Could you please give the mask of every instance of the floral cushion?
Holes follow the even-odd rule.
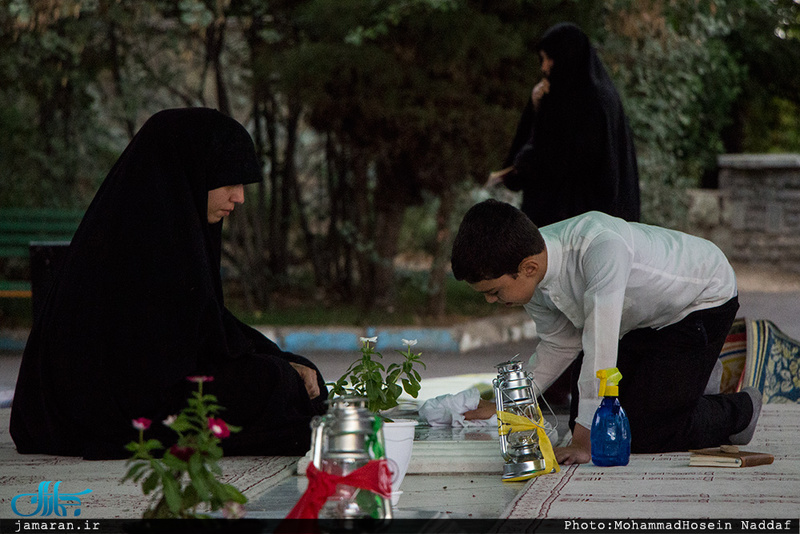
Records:
[[[745,323],[745,319],[741,318],[737,318],[733,323],[719,357],[723,367],[722,376],[720,386],[720,393],[735,393],[741,389],[746,361],[747,351],[747,335]]]
[[[791,338],[778,329],[773,323],[767,320],[746,320],[746,329],[747,354],[743,385],[757,387],[763,394],[763,403],[800,403],[800,342]]]

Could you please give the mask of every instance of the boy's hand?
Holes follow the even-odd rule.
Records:
[[[496,411],[496,405],[493,401],[489,401],[484,399],[480,399],[478,406],[476,409],[465,412],[464,413],[465,420],[488,419],[495,415]]]
[[[588,463],[591,459],[590,431],[581,425],[575,424],[571,445],[564,447],[558,447],[554,449],[556,460],[561,464],[567,465]]]

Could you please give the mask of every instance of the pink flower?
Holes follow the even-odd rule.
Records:
[[[197,383],[210,382],[214,380],[214,376],[199,375],[195,375],[197,376],[188,376],[186,380]]]
[[[222,514],[226,519],[239,519],[245,516],[245,507],[240,503],[233,501],[228,501],[223,505]]]
[[[142,431],[146,430],[150,427],[152,420],[142,417],[137,419],[132,420],[133,427],[138,430]]]
[[[230,431],[226,423],[222,419],[216,418],[208,418],[208,426],[211,431],[216,437],[221,438],[225,438],[230,435]]]
[[[191,447],[183,447],[176,445],[171,446],[169,450],[170,453],[177,458],[185,462],[188,462],[190,458],[194,453],[195,449]]]

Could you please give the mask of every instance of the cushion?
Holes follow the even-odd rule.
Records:
[[[800,403],[800,342],[789,337],[768,320],[746,320],[746,328],[747,358],[743,380],[743,385],[757,387],[763,394],[763,403]]]
[[[719,358],[722,364],[723,368],[720,386],[720,394],[733,393],[737,392],[741,389],[746,361],[747,351],[747,334],[746,330],[745,319],[741,318],[737,318],[732,325],[722,349]]]

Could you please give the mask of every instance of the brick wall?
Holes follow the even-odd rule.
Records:
[[[696,215],[708,211],[697,207],[705,202],[708,207],[711,201],[709,194],[719,199],[719,219],[710,221],[718,223],[716,228],[706,227],[717,239],[712,238],[726,253],[731,260],[747,263],[768,263],[795,272],[800,272],[800,154],[731,154],[718,156],[719,174],[719,188],[718,192],[694,193],[693,203]]]

